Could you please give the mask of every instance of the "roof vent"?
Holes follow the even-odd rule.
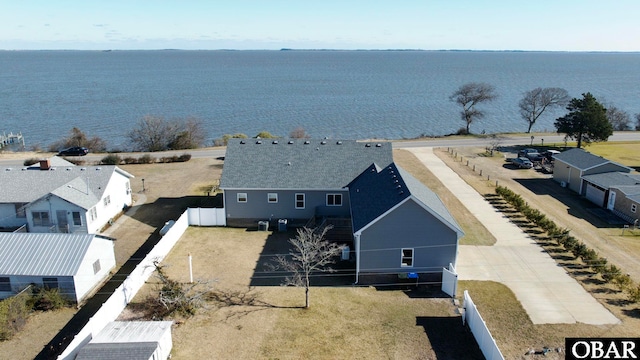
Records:
[[[262,141],[261,140],[257,140],[256,143],[257,144],[262,144]]]
[[[306,140],[304,142],[305,145],[310,144],[310,141]]]
[[[240,143],[241,144],[246,144],[246,141],[245,140],[241,140]]]
[[[278,140],[274,140],[273,139],[272,144],[278,144]]]
[[[70,171],[73,169],[70,168],[66,168],[66,171]]]
[[[337,141],[336,144],[338,145],[342,145],[343,142],[341,141]]]
[[[290,161],[288,162],[288,166],[291,166],[292,165]]]
[[[13,169],[10,168],[6,168],[5,171],[10,171]]]
[[[400,189],[402,187],[399,183],[397,186],[396,184],[396,188]]]
[[[322,142],[321,140],[321,144],[323,145],[327,144],[327,142],[323,140]]]
[[[84,171],[86,170],[86,168],[82,168],[79,170]]]
[[[404,194],[404,190],[403,192],[402,190],[397,193],[401,195]]]
[[[371,144],[367,143],[366,145],[365,143],[365,147],[371,147]]]
[[[94,169],[97,171],[100,171],[101,169],[102,168],[98,167]]]
[[[289,144],[294,144],[294,141],[293,140],[289,140],[288,143]]]
[[[377,142],[376,147],[382,147],[382,144],[378,143]]]

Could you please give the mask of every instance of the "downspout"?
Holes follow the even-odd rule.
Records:
[[[360,233],[355,233],[354,236],[355,249],[356,257],[356,276],[355,283],[353,284],[358,284],[359,280],[360,264]]]

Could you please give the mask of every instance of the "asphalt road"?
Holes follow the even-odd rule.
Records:
[[[435,138],[423,140],[402,140],[392,141],[394,148],[439,147],[486,146],[490,146],[494,143],[499,143],[500,146],[525,145],[531,144],[535,147],[544,144],[564,144],[564,135],[559,135],[550,133],[545,135],[536,134],[533,139],[528,135],[512,135],[506,134],[482,137],[460,138]],[[150,153],[157,158],[168,156],[179,155],[185,153],[191,154],[193,158],[200,158],[223,157],[225,154],[225,148],[205,148],[200,149],[169,151]],[[634,131],[632,132],[615,132],[609,139],[610,142],[621,141],[640,141],[640,131]],[[0,152],[0,166],[21,167],[26,157],[31,156],[30,154],[21,159],[5,159]],[[106,154],[89,154],[82,159],[90,163],[95,163],[101,160]],[[121,153],[117,155],[122,157],[131,156],[137,157],[141,153]],[[376,140],[371,140],[371,142],[376,142]]]

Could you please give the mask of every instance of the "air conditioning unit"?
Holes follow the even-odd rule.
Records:
[[[561,181],[560,183],[561,187],[565,188],[567,187],[567,183],[565,181]]]

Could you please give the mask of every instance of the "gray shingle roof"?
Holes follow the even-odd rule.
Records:
[[[30,233],[0,233],[0,275],[57,276],[71,276],[75,275],[93,239],[100,236],[92,234],[31,233]]]
[[[359,142],[350,140],[277,139],[275,144],[273,139],[231,139],[228,144],[220,185],[221,189],[339,189],[344,187],[372,163],[377,163],[384,167],[393,161],[391,143]]]
[[[158,347],[158,342],[139,342],[137,343],[90,343],[84,346],[78,353],[75,358],[77,360],[121,360],[125,359],[130,360],[149,360],[152,356]]]
[[[628,169],[630,172],[632,169],[620,164],[611,161],[605,158],[590,153],[582,149],[575,148],[563,152],[554,156],[554,158],[581,170],[587,170],[603,164],[612,163],[618,165],[623,168]]]
[[[105,189],[111,178],[116,172],[131,179],[132,175],[114,166],[95,166],[87,167],[67,166],[65,167],[53,167],[49,170],[41,170],[37,167],[31,168],[22,168],[0,167],[0,203],[30,203],[48,194],[53,194],[67,201],[83,208],[88,209],[95,205],[104,194]]]
[[[590,175],[586,175],[581,178],[591,183],[601,187],[605,189],[615,186],[640,185],[640,175],[634,175],[626,173],[620,172],[610,172],[606,173],[596,174]]]
[[[352,220],[354,233],[358,231],[386,212],[412,195],[416,200],[420,202],[455,231],[462,235],[462,230],[445,206],[436,194],[406,171],[392,163],[383,168],[373,165],[368,168],[349,185],[350,199],[352,210]]]

